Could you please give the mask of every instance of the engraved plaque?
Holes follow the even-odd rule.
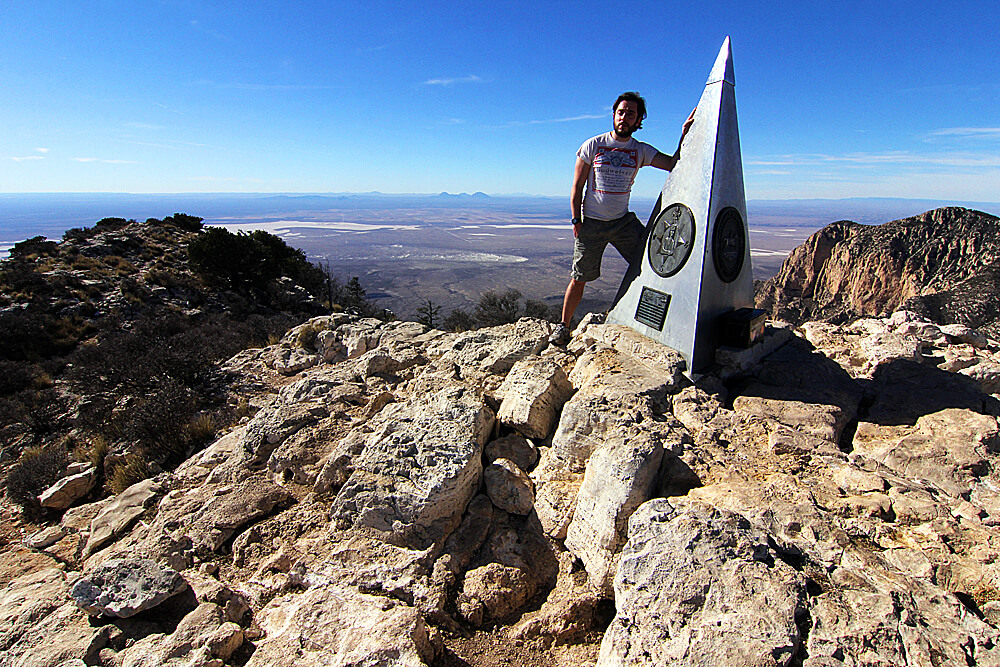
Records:
[[[636,321],[660,331],[662,331],[670,301],[670,295],[644,286],[638,303],[635,315]]]
[[[668,277],[678,272],[684,265],[692,250],[695,233],[695,222],[691,210],[683,204],[675,203],[664,209],[655,220],[650,232],[647,249],[650,266],[659,276]]]
[[[746,247],[746,242],[743,220],[738,210],[733,207],[728,207],[719,212],[714,229],[712,245],[715,268],[720,279],[726,283],[731,283],[739,276],[742,269]]]

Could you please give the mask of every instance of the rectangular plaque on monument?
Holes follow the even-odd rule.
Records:
[[[723,344],[722,317],[739,308],[753,308],[753,287],[742,167],[736,109],[731,47],[728,36],[720,51],[696,110],[693,125],[682,143],[680,160],[667,178],[647,226],[647,236],[641,258],[635,258],[619,290],[608,320],[630,327],[652,339],[678,350],[686,359],[690,372],[699,372],[714,364],[715,349]]]

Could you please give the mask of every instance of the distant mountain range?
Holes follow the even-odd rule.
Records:
[[[183,212],[205,218],[207,225],[218,222],[270,220],[289,215],[332,210],[369,209],[483,207],[492,210],[515,209],[519,212],[563,216],[569,207],[566,196],[499,195],[440,192],[436,194],[367,192],[363,193],[213,193],[149,194],[115,193],[0,193],[0,248],[37,235],[58,239],[66,229],[88,225],[109,216],[143,220],[164,215],[164,211]],[[864,224],[874,224],[911,216],[945,206],[961,206],[1000,215],[1000,202],[966,202],[925,199],[876,198],[843,199],[748,200],[749,224],[779,224],[784,217],[815,224],[816,228],[833,221],[847,219]],[[655,203],[651,198],[633,197],[631,207],[644,220]]]

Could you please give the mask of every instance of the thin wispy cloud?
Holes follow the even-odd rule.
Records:
[[[193,147],[196,148],[215,148],[208,144],[170,140],[162,142],[152,142],[123,138],[119,142],[134,145],[156,148],[164,148],[174,150]]]
[[[527,124],[539,124],[556,123],[573,122],[582,120],[601,119],[607,118],[607,114],[583,114],[574,116],[561,118],[538,120],[533,120],[527,121]]]
[[[139,122],[131,122],[124,125],[130,129],[151,130],[157,131],[165,129],[164,126],[154,124]]]
[[[424,81],[424,85],[430,85],[449,86],[457,84],[463,84],[480,83],[484,81],[483,79],[475,75],[470,75],[465,77],[451,78],[445,78],[429,79]]]
[[[44,155],[48,153],[50,149],[46,148],[37,148],[33,149],[38,153],[40,153],[43,155],[15,156],[8,157],[15,162],[43,160],[44,159]]]
[[[776,167],[814,166],[835,163],[851,166],[862,167],[877,165],[918,165],[979,168],[986,167],[1000,167],[1000,156],[992,153],[937,153],[923,154],[901,151],[894,151],[882,153],[855,153],[839,155],[823,154],[796,154],[751,158],[746,161],[747,166]]]
[[[515,127],[523,127],[533,125],[538,125],[573,122],[586,120],[603,119],[608,118],[608,113],[601,114],[584,114],[567,117],[544,119],[516,120],[508,122],[499,126],[492,126],[493,129],[499,129]]]
[[[1000,127],[956,127],[954,128],[943,128],[932,132],[927,136],[934,137],[960,137],[976,139],[987,139],[991,140],[1000,139]]]

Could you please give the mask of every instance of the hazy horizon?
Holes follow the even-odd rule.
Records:
[[[359,276],[374,302],[406,318],[415,318],[415,308],[427,298],[450,309],[473,309],[483,290],[512,288],[555,307],[561,300],[572,252],[572,232],[568,222],[568,196],[495,196],[444,193],[399,195],[380,193],[199,194],[30,193],[0,195],[0,257],[16,242],[36,235],[59,240],[67,229],[91,226],[105,216],[143,220],[181,213],[202,217],[206,224],[237,231],[265,230],[278,236],[291,246],[301,249],[312,262],[328,264],[339,277]],[[846,198],[842,199],[750,200],[747,205],[753,278],[766,279],[776,273],[789,252],[819,228],[837,220],[849,219],[862,224],[876,224],[915,215],[939,206],[956,204],[1000,213],[1000,204],[893,198]],[[587,292],[582,308],[596,313],[608,308],[626,264],[612,251],[605,257],[603,276]],[[643,220],[648,219],[655,200],[633,196],[631,209]]]

